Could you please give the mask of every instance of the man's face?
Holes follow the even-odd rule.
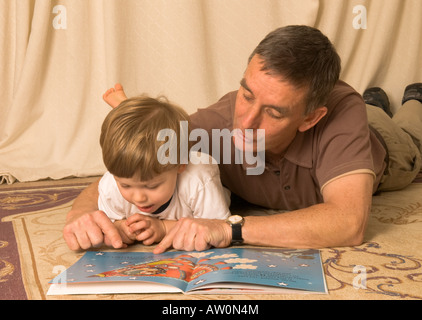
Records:
[[[262,65],[262,61],[259,56],[255,55],[250,62],[241,81],[241,85],[237,95],[233,125],[233,129],[239,129],[243,134],[243,140],[247,143],[252,143],[245,138],[245,129],[254,129],[254,151],[256,151],[258,146],[256,129],[265,129],[265,151],[270,154],[277,155],[282,155],[293,140],[298,130],[303,131],[309,129],[308,122],[308,116],[305,115],[305,106],[304,99],[306,92],[306,88],[296,88],[285,81],[280,76],[270,75],[266,74],[266,71],[261,71]]]

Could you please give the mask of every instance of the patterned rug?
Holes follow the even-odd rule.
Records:
[[[28,230],[25,225],[25,219],[17,218],[22,216],[29,217],[38,212],[45,213],[73,201],[79,194],[93,179],[74,179],[55,182],[50,181],[37,183],[18,184],[10,186],[1,186],[0,191],[0,300],[8,299],[19,300],[28,298],[23,281],[20,255],[26,256],[29,252],[32,260],[35,256],[31,246],[28,252],[20,252],[19,249],[13,220],[20,222],[14,224],[24,227],[17,232],[22,232],[29,238]],[[65,214],[58,218],[64,222]]]
[[[66,296],[46,296],[48,281],[82,257],[83,252],[73,252],[68,249],[62,237],[62,231],[67,213],[74,199],[93,179],[76,179],[57,182],[48,181],[35,184],[23,184],[7,186],[0,186],[0,299],[149,299],[153,300],[164,299],[261,299],[357,299],[361,300],[378,299],[422,299],[422,180],[420,175],[416,181],[404,190],[380,194],[373,197],[373,206],[364,243],[360,246],[322,249],[321,252],[329,295],[243,295],[239,296],[215,295],[149,294]],[[250,214],[270,214],[276,211],[248,207],[235,209]],[[146,247],[139,244],[130,247],[124,251],[151,251],[153,247]]]

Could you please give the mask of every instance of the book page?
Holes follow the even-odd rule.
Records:
[[[75,291],[77,287],[84,288],[85,293],[90,286],[93,292],[107,286],[116,289],[116,285],[111,283],[118,282],[122,288],[120,291],[124,291],[123,287],[128,288],[135,287],[130,283],[136,283],[138,288],[138,292],[163,292],[164,288],[171,286],[178,288],[177,292],[184,291],[191,276],[196,260],[194,257],[178,252],[168,252],[162,255],[154,255],[153,253],[139,252],[87,252],[79,261],[51,281],[55,290],[66,287],[70,291]],[[164,292],[174,292],[174,289],[169,289]],[[158,284],[156,291],[154,288],[154,283]],[[161,287],[160,283],[166,285]],[[144,287],[146,291],[141,291]]]
[[[326,286],[319,251],[306,249],[304,250],[280,249],[256,249],[231,248],[227,249],[209,250],[205,256],[200,260],[195,268],[186,291],[193,291],[199,289],[205,285],[207,288],[218,287],[218,283],[236,283],[245,288],[248,284],[266,286],[270,286],[274,288],[294,289],[305,290],[315,292],[326,292]]]

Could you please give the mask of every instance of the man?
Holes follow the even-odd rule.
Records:
[[[233,152],[231,163],[225,164],[219,160],[222,181],[232,192],[248,201],[268,208],[289,210],[289,212],[266,216],[235,217],[230,221],[191,219],[181,219],[155,249],[154,253],[160,253],[171,247],[186,250],[204,250],[211,246],[226,247],[232,243],[299,248],[310,247],[352,246],[362,244],[371,204],[372,194],[387,181],[390,163],[385,142],[379,132],[368,126],[367,109],[360,95],[344,82],[338,81],[340,70],[340,59],[329,40],[318,30],[305,26],[290,26],[274,30],[261,42],[251,55],[238,92],[229,93],[213,106],[200,110],[191,117],[193,125],[209,131],[213,129],[239,129],[245,143],[252,144],[257,152],[257,129],[265,129],[265,171],[259,175],[246,175],[246,164],[235,164]],[[68,215],[64,236],[71,249],[87,248],[105,243],[116,248],[122,247],[121,239],[96,206],[98,194],[94,183],[80,195]],[[415,163],[410,164],[413,177],[420,169],[420,153],[413,145],[406,149]],[[254,129],[255,134],[252,139],[245,134],[246,129]]]

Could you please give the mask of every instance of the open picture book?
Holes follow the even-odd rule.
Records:
[[[180,251],[168,252],[157,255],[145,252],[101,252],[89,251],[78,261],[51,281],[47,295],[84,294],[154,293],[182,292],[188,294],[245,294],[249,293],[262,294],[307,293],[327,293],[327,289],[319,250],[308,249],[301,250],[285,249],[238,248],[227,248],[223,249],[212,249],[200,252],[186,252]]]

